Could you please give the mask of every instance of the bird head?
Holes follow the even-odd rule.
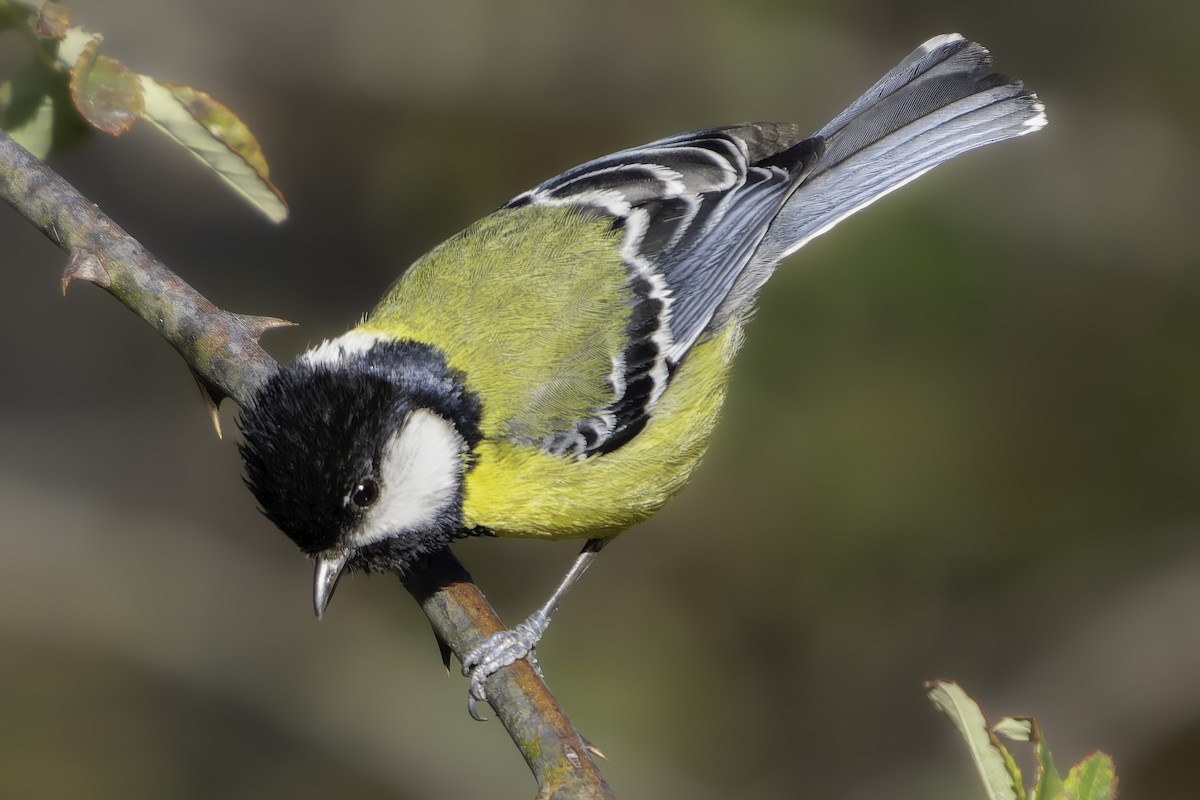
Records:
[[[405,572],[424,555],[443,548],[464,534],[462,515],[463,481],[472,449],[479,439],[480,403],[434,347],[406,340],[388,340],[353,332],[309,351],[274,373],[239,419],[246,481],[266,516],[316,562],[314,605],[320,618],[344,570]]]

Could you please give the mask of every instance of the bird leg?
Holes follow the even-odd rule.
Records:
[[[541,672],[534,650],[545,632],[563,597],[588,568],[608,540],[589,539],[572,566],[546,603],[525,620],[513,628],[490,635],[468,653],[463,660],[463,673],[470,677],[468,709],[473,719],[482,720],[476,710],[476,701],[486,701],[486,681],[491,675],[521,659],[527,659],[540,676]]]

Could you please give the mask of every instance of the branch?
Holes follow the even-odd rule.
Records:
[[[529,766],[539,784],[538,799],[609,798],[613,795],[591,756],[600,752],[587,744],[573,727],[542,679],[527,661],[522,659],[491,676],[487,684],[487,698]],[[438,639],[451,649],[460,660],[486,637],[505,628],[503,624],[457,558],[447,549],[427,560],[420,571],[404,578],[405,585],[432,623]]]
[[[215,422],[217,405],[227,396],[244,407],[278,366],[257,339],[269,328],[291,324],[274,318],[234,314],[218,308],[173,273],[51,169],[0,130],[0,197],[71,257],[62,280],[63,292],[74,280],[86,280],[105,289],[144,320],[182,355],[204,392]],[[539,787],[538,798],[588,798],[613,796],[589,754],[593,752],[574,729],[541,679],[524,659],[496,673],[488,681],[488,700],[535,775]],[[460,658],[484,638],[504,626],[457,559],[448,551],[429,561],[423,571],[405,578],[405,586],[426,613],[440,642]]]
[[[165,338],[182,356],[215,406],[226,396],[244,406],[276,368],[275,362],[260,346],[257,339],[266,329],[291,324],[274,318],[238,315],[219,309],[163,265],[143,247],[51,169],[0,130],[0,196],[71,257],[62,280],[63,293],[74,280],[87,280],[107,290]]]

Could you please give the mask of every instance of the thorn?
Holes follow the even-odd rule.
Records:
[[[218,439],[223,439],[223,435],[219,415],[219,401],[201,379],[193,373],[202,397],[209,415],[210,420],[214,427]]]
[[[434,634],[438,645],[442,663],[446,671],[448,677],[452,675],[451,664],[451,660],[453,653],[451,648],[437,632],[434,628]]]
[[[111,286],[111,278],[98,258],[94,255],[85,251],[77,251],[72,254],[68,266],[64,271],[61,283],[61,291],[65,297],[68,286],[75,281],[82,279],[107,289]]]
[[[256,340],[262,336],[266,331],[276,328],[297,326],[297,323],[278,318],[263,316],[238,314],[234,315],[241,326]]]
[[[585,745],[590,753],[606,761],[608,761],[607,757],[600,749],[590,742],[585,741]]]

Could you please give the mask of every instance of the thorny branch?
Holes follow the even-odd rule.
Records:
[[[261,348],[258,339],[269,328],[290,324],[274,318],[235,314],[218,308],[183,281],[51,169],[0,130],[0,196],[68,255],[70,260],[62,278],[63,291],[76,279],[98,284],[144,320],[181,354],[202,388],[215,424],[217,406],[226,396],[245,406],[276,368],[276,362]],[[591,749],[573,728],[545,684],[526,661],[519,661],[489,678],[487,699],[521,752],[539,784],[538,798],[611,798],[612,794],[592,759]],[[503,627],[492,608],[456,558],[448,552],[430,561],[420,573],[406,578],[404,583],[431,622],[440,643],[460,658],[487,636]]]

